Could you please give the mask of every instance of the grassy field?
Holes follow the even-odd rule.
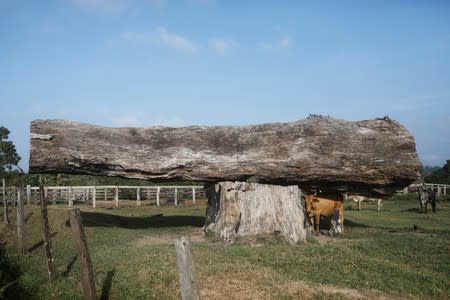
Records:
[[[204,219],[205,205],[184,205],[176,207],[134,206],[92,208],[85,206],[81,207],[90,252],[94,267],[97,293],[101,299],[180,299],[173,239],[179,234],[190,234],[193,242],[193,255],[202,299],[297,299],[301,298],[324,299],[397,299],[450,299],[450,199],[441,199],[438,205],[438,213],[419,214],[416,195],[405,196],[401,195],[385,201],[382,212],[377,214],[375,204],[364,203],[362,212],[357,212],[351,203],[346,204],[345,236],[330,238],[324,235],[318,237],[309,237],[307,242],[293,246],[270,239],[260,238],[251,245],[236,244],[227,246],[204,238],[201,229]],[[79,281],[79,266],[68,223],[67,207],[59,206],[49,206],[49,219],[53,234],[52,241],[58,272],[58,281],[53,285],[48,282],[42,239],[39,207],[25,206],[28,255],[18,256],[15,226],[15,210],[10,211],[12,224],[7,227],[0,225],[0,297],[15,299],[82,299]]]

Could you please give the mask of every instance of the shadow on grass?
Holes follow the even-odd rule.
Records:
[[[117,227],[131,229],[161,228],[164,227],[181,227],[186,226],[203,227],[205,221],[205,217],[199,216],[165,216],[161,214],[150,216],[136,216],[138,217],[121,216],[110,214],[94,212],[81,212],[84,227]],[[66,226],[70,226],[68,219],[66,222]]]
[[[28,247],[28,252],[30,252],[30,253],[42,246],[44,245],[44,241],[42,240],[38,242],[33,245],[29,248]],[[58,233],[56,232],[55,232],[51,234],[51,237],[53,237]]]
[[[67,266],[65,271],[61,274],[64,277],[68,277],[69,274],[72,269],[74,264],[75,264],[76,261],[78,256],[76,255],[74,255],[74,256],[71,260]]]
[[[19,267],[7,259],[9,258],[5,254],[4,245],[0,243],[0,299],[29,299],[31,295],[28,294],[25,290],[20,284],[20,280],[21,273]]]
[[[31,212],[24,218],[24,222],[27,223],[29,219],[30,219],[33,214],[33,212]]]
[[[107,275],[104,281],[102,286],[102,290],[100,300],[105,300],[109,299],[109,296],[112,285],[112,280],[115,274],[115,268],[107,273]]]
[[[348,219],[344,219],[344,226],[355,227],[360,227],[369,228],[372,226],[368,226],[368,225],[355,222]]]

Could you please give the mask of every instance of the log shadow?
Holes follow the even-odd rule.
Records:
[[[203,227],[206,218],[202,216],[165,216],[161,214],[150,216],[141,216],[137,217],[123,216],[111,214],[95,212],[81,212],[84,227],[117,227],[131,229],[161,228],[166,227],[182,227],[186,226]],[[69,220],[66,221],[66,226],[70,226]]]
[[[369,228],[372,226],[368,226],[368,225],[355,222],[348,219],[344,219],[344,226],[354,227],[358,227]]]
[[[65,271],[61,274],[64,277],[68,277],[68,275],[72,269],[77,259],[78,255],[74,255],[74,256],[71,260],[67,266]]]
[[[44,245],[44,241],[42,240],[40,240],[40,241],[36,243],[30,247],[28,248],[28,252],[30,252],[30,253],[42,246]],[[50,237],[54,237],[58,232],[53,232],[55,233],[52,233]]]
[[[109,271],[104,281],[102,286],[102,290],[100,300],[108,300],[109,298],[110,291],[112,286],[112,280],[115,274],[115,269],[114,269],[110,271]]]

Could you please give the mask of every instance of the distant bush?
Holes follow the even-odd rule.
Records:
[[[450,184],[450,160],[447,160],[445,165],[440,169],[436,170],[429,175],[425,177],[425,182],[436,183],[446,184]]]

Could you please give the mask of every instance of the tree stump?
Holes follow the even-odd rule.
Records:
[[[257,235],[266,236],[274,235],[282,238],[292,244],[305,240],[306,236],[306,232],[304,224],[304,215],[300,189],[296,186],[284,186],[254,183],[232,182],[227,181],[211,185],[206,190],[208,199],[208,203],[206,215],[205,232],[216,236],[228,242],[233,242],[238,237],[259,236]]]

